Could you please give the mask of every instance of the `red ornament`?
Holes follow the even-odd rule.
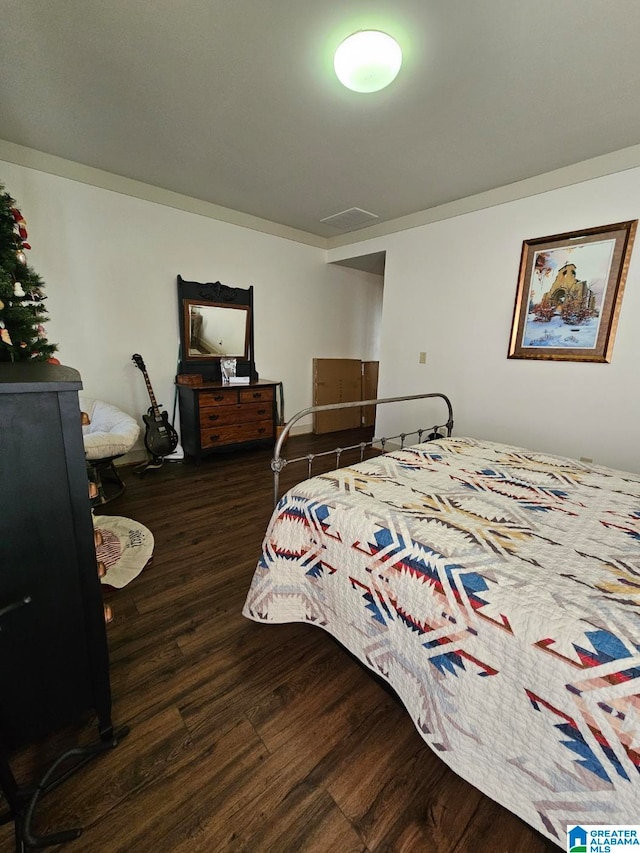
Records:
[[[61,363],[58,359],[54,357],[50,357],[47,361],[48,363],[56,365],[60,365]]]

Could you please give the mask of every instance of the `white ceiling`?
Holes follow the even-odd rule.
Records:
[[[342,234],[319,220],[354,206],[388,221],[640,143],[640,0],[305,0],[2,0],[0,15],[0,139],[325,237]],[[353,94],[339,84],[332,71],[332,52],[344,37],[361,28],[384,28],[401,42],[406,60],[397,79],[387,90],[373,94]]]

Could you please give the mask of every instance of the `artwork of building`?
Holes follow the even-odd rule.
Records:
[[[586,281],[577,280],[575,265],[567,262],[558,272],[552,286],[544,295],[542,299],[543,303],[551,303],[558,307],[567,301],[571,301],[588,309],[593,316],[597,313],[595,295],[588,286]]]

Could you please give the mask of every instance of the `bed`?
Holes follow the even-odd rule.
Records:
[[[451,436],[418,443],[315,476],[291,488],[277,502],[244,607],[244,616],[263,623],[306,622],[323,628],[394,688],[424,740],[455,772],[565,849],[567,824],[636,824],[640,809],[640,476],[493,442]]]

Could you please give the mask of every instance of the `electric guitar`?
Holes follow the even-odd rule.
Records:
[[[144,442],[149,453],[155,458],[159,458],[169,455],[177,448],[178,438],[176,431],[169,422],[167,412],[159,410],[143,359],[140,354],[134,354],[131,359],[143,374],[151,403],[147,415],[143,415],[143,420],[146,426]]]

